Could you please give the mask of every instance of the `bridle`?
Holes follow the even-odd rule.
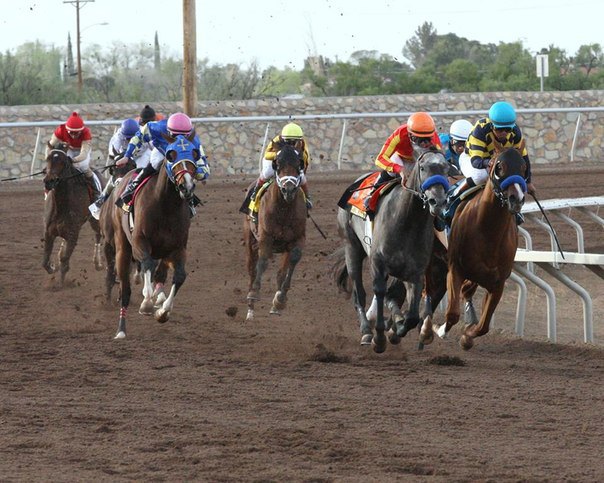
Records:
[[[502,178],[497,175],[497,171],[503,162],[497,157],[497,158],[489,174],[489,179],[492,184],[494,194],[500,202],[503,207],[508,203],[508,196],[506,195],[506,191],[509,186],[517,183],[525,194],[527,190],[526,180],[521,176],[517,174],[512,175]]]
[[[421,200],[423,205],[423,209],[426,209],[428,202],[428,198],[425,192],[434,185],[441,184],[447,192],[449,188],[449,183],[447,178],[442,175],[432,175],[422,182],[420,175],[422,159],[429,153],[440,154],[444,157],[442,154],[435,151],[429,151],[429,150],[421,153],[417,160],[415,161],[416,165],[413,170],[414,172],[415,186],[420,185],[420,191],[409,187],[406,183],[406,178],[402,175],[401,185],[403,189],[408,191]]]
[[[81,177],[83,173],[76,169],[69,170],[69,167],[73,165],[70,163],[70,159],[64,151],[60,149],[52,149],[47,157],[47,160],[55,155],[59,153],[64,156],[63,162],[63,166],[58,172],[55,177],[50,180],[44,180],[45,185],[46,189],[51,190],[56,188],[61,181],[64,181],[69,179]],[[69,172],[73,172],[73,174],[62,176],[66,169]],[[48,175],[46,167],[44,171],[46,175]]]

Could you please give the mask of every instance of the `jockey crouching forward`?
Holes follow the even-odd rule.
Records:
[[[462,173],[466,178],[452,194],[451,198],[457,198],[465,191],[474,186],[485,184],[488,179],[491,160],[497,151],[512,147],[518,150],[526,162],[526,173],[527,191],[531,194],[535,194],[535,189],[531,180],[530,162],[525,142],[520,129],[516,123],[516,112],[512,105],[504,101],[500,101],[493,104],[489,110],[488,117],[478,120],[468,138],[464,151],[460,156],[459,162]],[[516,216],[517,225],[524,221],[523,215],[519,212]]]
[[[126,212],[130,212],[130,203],[137,187],[148,177],[156,173],[161,165],[165,157],[165,151],[169,144],[168,138],[174,138],[180,134],[187,136],[195,130],[190,119],[185,113],[174,113],[166,120],[155,121],[146,123],[131,139],[124,155],[115,165],[123,166],[133,157],[136,149],[140,149],[146,142],[152,146],[149,162],[137,176],[132,178],[119,199],[115,202],[120,207]],[[199,139],[196,134],[192,142],[201,155],[198,162],[195,176],[198,181],[206,180],[210,173],[210,169]],[[194,196],[188,201],[192,216],[195,214],[195,207],[200,201]]]
[[[89,128],[85,126],[83,119],[79,116],[77,112],[73,112],[65,123],[56,128],[46,148],[45,157],[49,155],[51,150],[56,148],[63,144],[67,146],[67,150],[66,154],[71,158],[73,167],[85,175],[87,181],[91,189],[93,201],[101,194],[94,178],[94,174],[90,166],[91,159],[92,139],[91,132]]]
[[[134,119],[125,119],[122,123],[119,129],[113,135],[108,145],[109,159],[115,162],[122,158],[128,147],[129,142],[139,130],[139,123]],[[115,187],[115,181],[118,176],[112,175],[108,181],[103,191],[99,197],[94,203],[90,205],[89,210],[94,218],[99,219],[101,207],[108,198]],[[151,147],[145,142],[141,147],[134,150],[132,159],[135,161],[137,168],[143,168],[150,162]]]
[[[459,119],[452,123],[448,134],[443,133],[439,135],[440,142],[446,159],[454,168],[450,171],[451,175],[459,174],[459,157],[464,151],[466,142],[474,126],[468,121],[464,119]]]
[[[433,146],[441,148],[440,140],[437,134],[433,118],[427,112],[416,112],[408,118],[407,123],[403,124],[388,137],[374,163],[382,170],[373,187],[365,201],[365,208],[369,215],[369,203],[372,195],[378,187],[396,177],[401,176],[402,169],[411,169],[414,163],[413,156],[413,145],[426,148]]]
[[[285,143],[292,145],[300,155],[300,187],[304,193],[308,210],[312,209],[313,205],[310,197],[306,178],[305,174],[310,162],[310,157],[308,147],[301,127],[295,123],[288,123],[282,129],[281,133],[273,138],[265,150],[262,170],[249,197],[250,201],[249,215],[254,222],[257,222],[257,216],[258,208],[256,196],[261,186],[269,179],[275,176],[273,165],[281,144]]]

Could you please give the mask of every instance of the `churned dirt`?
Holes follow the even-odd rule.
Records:
[[[163,325],[138,313],[142,287],[136,286],[129,314],[127,340],[113,341],[118,319],[117,289],[111,303],[104,301],[103,273],[93,270],[93,231],[84,226],[64,287],[42,270],[42,181],[0,184],[0,301],[0,481],[311,481],[604,481],[604,381],[604,282],[583,267],[567,267],[563,271],[590,290],[593,297],[595,345],[583,344],[583,308],[578,296],[539,270],[557,291],[558,345],[547,341],[545,295],[529,283],[525,338],[514,336],[517,288],[510,284],[495,315],[494,328],[467,353],[458,346],[459,330],[419,352],[415,331],[380,356],[359,345],[359,329],[351,302],[339,295],[329,275],[330,255],[339,245],[335,219],[337,198],[358,173],[311,173],[310,182],[316,204],[312,217],[327,234],[325,241],[309,222],[307,247],[294,277],[287,310],[280,316],[268,316],[275,283],[274,262],[265,279],[255,322],[245,323],[247,282],[242,241],[242,216],[237,212],[250,176],[215,177],[199,191],[205,204],[193,221],[189,243],[188,278],[177,297],[172,319]],[[535,181],[541,199],[603,194],[604,169],[568,166],[550,172],[536,167]],[[604,253],[603,229],[585,217],[577,216],[585,229],[586,251]],[[576,237],[571,229],[553,219],[565,250],[576,251]],[[527,223],[537,249],[549,249],[549,238],[542,228]]]

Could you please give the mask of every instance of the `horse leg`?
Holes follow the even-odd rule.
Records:
[[[137,260],[136,259],[133,263],[135,264],[136,269],[133,277],[135,285],[139,285],[142,284],[143,280],[141,267],[141,263]]]
[[[437,330],[437,335],[442,338],[445,338],[452,326],[453,326],[459,321],[460,313],[459,304],[460,306],[460,292],[463,279],[455,268],[451,267],[447,276],[447,285],[448,303],[445,316],[445,323],[440,326]]]
[[[385,333],[384,308],[384,300],[387,289],[387,281],[384,268],[383,268],[381,263],[377,264],[374,260],[373,269],[373,289],[377,302],[377,315],[375,327],[375,333],[372,340],[372,345],[374,352],[381,353],[385,351],[387,339]]]
[[[153,295],[155,307],[157,310],[165,302],[167,298],[165,294],[164,288],[168,273],[168,263],[161,259],[155,271],[153,279],[154,283],[154,291]]]
[[[502,296],[504,289],[504,282],[496,285],[492,291],[486,293],[483,305],[483,308],[480,320],[478,324],[466,327],[465,331],[460,340],[461,347],[465,350],[469,350],[473,345],[473,339],[488,333],[490,321],[495,310]]]
[[[403,323],[397,323],[395,327],[397,335],[400,337],[405,337],[407,333],[418,325],[420,321],[419,310],[420,303],[422,299],[423,283],[421,282],[405,282],[404,284],[407,292],[408,302],[408,310],[406,311]]]
[[[54,233],[52,235],[46,230],[44,238],[44,252],[42,265],[45,270],[50,274],[52,274],[56,271],[56,267],[54,265],[50,260],[54,245],[55,237]]]
[[[99,221],[92,217],[89,218],[90,222],[90,225],[95,233],[95,244],[93,256],[93,262],[96,270],[99,271],[103,269],[101,257],[101,237],[100,226]]]
[[[277,313],[285,308],[287,299],[287,293],[291,286],[291,281],[295,268],[302,256],[302,246],[296,246],[288,253],[283,256],[282,261],[282,265],[279,271],[278,278],[278,289],[274,297],[271,313]],[[284,276],[281,275],[285,272]]]
[[[78,238],[78,234],[75,235],[64,240],[66,241],[62,245],[59,254],[60,263],[61,285],[63,285],[65,281],[66,274],[70,268],[70,259],[77,243]]]
[[[180,288],[183,284],[187,276],[185,269],[184,253],[177,257],[177,261],[174,265],[174,270],[171,290],[169,295],[160,308],[157,309],[155,313],[155,319],[160,323],[164,323],[168,320],[173,307],[175,297]]]
[[[105,283],[106,291],[106,298],[108,302],[110,302],[112,289],[115,283],[116,277],[116,271],[115,267],[116,261],[116,254],[115,250],[111,244],[106,241],[104,245],[104,250],[105,258],[107,263]]]
[[[477,317],[473,302],[473,297],[479,285],[475,283],[465,279],[461,289],[463,297],[466,301],[464,307],[464,321],[466,325],[474,325],[478,323],[478,317]]]
[[[373,332],[371,324],[367,317],[365,310],[366,298],[366,292],[364,288],[362,277],[362,266],[365,256],[365,252],[360,244],[353,245],[348,243],[345,247],[346,268],[352,283],[352,296],[360,327],[361,337],[361,345],[370,345],[373,337]]]
[[[125,239],[121,244],[116,244],[116,264],[117,274],[120,281],[120,313],[119,317],[118,330],[114,338],[117,339],[124,339],[126,336],[126,319],[127,309],[129,305],[131,295],[130,274],[130,266],[132,255],[130,245]]]
[[[406,297],[406,289],[404,283],[399,279],[393,279],[393,280],[388,287],[384,301],[385,305],[389,310],[391,315],[386,327],[389,329],[387,333],[388,338],[391,344],[399,344],[401,339],[396,331],[396,326],[404,319],[404,315],[401,310],[401,306]]]
[[[257,275],[258,253],[258,247],[251,229],[250,222],[246,219],[244,223],[245,228],[244,235],[244,240],[246,248],[246,263],[249,279],[247,301],[248,309],[245,321],[252,321],[254,318],[254,307],[255,301],[259,300],[259,294],[252,289]]]
[[[155,305],[153,301],[153,292],[154,294],[152,279],[157,263],[156,261],[151,258],[147,253],[142,261],[142,267],[144,284],[142,292],[143,294],[143,300],[139,308],[139,313],[143,315],[152,315],[155,309]]]

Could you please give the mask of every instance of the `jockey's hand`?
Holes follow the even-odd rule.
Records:
[[[392,169],[395,174],[400,174],[402,167],[401,166],[397,164],[393,164],[393,165]]]
[[[116,161],[116,163],[115,163],[117,167],[122,167],[126,165],[130,160],[130,158],[124,156]]]
[[[536,195],[536,191],[534,186],[532,182],[528,182],[530,183],[527,183],[527,191],[530,195],[534,196]]]

